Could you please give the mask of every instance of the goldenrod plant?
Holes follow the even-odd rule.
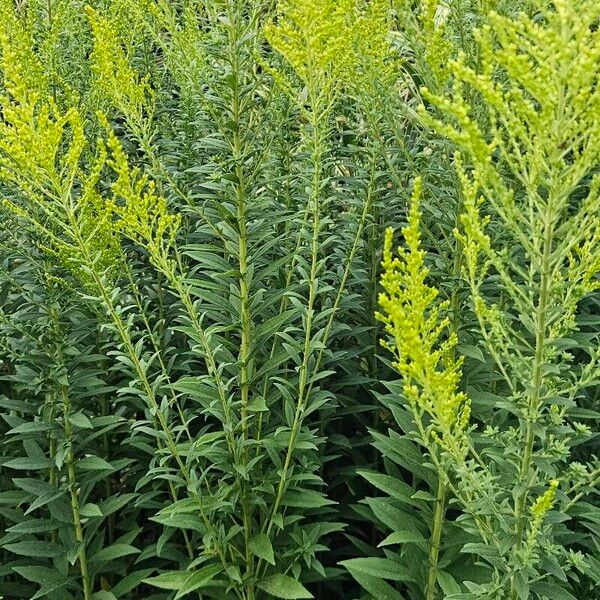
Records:
[[[414,425],[414,437],[422,447],[426,449],[433,464],[437,488],[430,540],[427,542],[416,522],[406,521],[406,530],[396,530],[381,543],[382,547],[409,541],[423,547],[429,546],[427,575],[420,585],[428,599],[436,597],[439,552],[441,547],[443,519],[446,506],[448,462],[445,453],[464,455],[467,445],[465,431],[469,425],[470,405],[466,395],[458,390],[461,374],[462,357],[456,357],[457,334],[453,331],[448,332],[451,322],[443,313],[447,310],[449,302],[437,302],[438,290],[426,284],[428,270],[424,262],[426,252],[421,248],[420,211],[421,179],[416,179],[407,224],[403,231],[407,250],[399,246],[397,258],[392,255],[393,231],[390,227],[386,232],[382,263],[383,271],[381,282],[384,291],[379,298],[381,312],[376,317],[384,323],[389,340],[382,340],[382,345],[392,352],[394,359],[392,365],[402,377],[402,392]],[[398,580],[403,580],[399,565],[388,558],[369,557],[348,560],[344,564],[362,585],[373,594],[384,594],[391,597],[399,597],[392,589],[374,575],[378,569],[398,570]],[[393,479],[373,472],[364,472],[365,479],[387,492],[393,485]],[[400,499],[408,498],[402,488],[391,496]]]
[[[423,108],[423,119],[453,143],[457,151],[454,159],[463,198],[462,216],[455,232],[473,314],[479,325],[479,345],[468,350],[490,369],[490,389],[473,383],[465,392],[443,397],[469,399],[473,409],[472,425],[446,436],[436,431],[449,414],[442,404],[427,404],[412,383],[416,373],[422,377],[438,354],[429,347],[414,366],[407,360],[415,351],[414,339],[426,343],[428,337],[421,329],[416,336],[410,329],[415,317],[406,309],[417,310],[436,295],[435,289],[410,296],[410,291],[428,271],[409,271],[418,261],[413,233],[415,208],[411,209],[405,234],[408,250],[392,263],[387,242],[384,253],[382,313],[402,383],[401,395],[413,418],[407,424],[404,411],[395,413],[410,440],[422,427],[413,406],[430,407],[428,423],[436,440],[418,440],[427,449],[432,464],[437,466],[436,450],[447,460],[442,470],[452,506],[464,513],[449,527],[463,529],[462,553],[479,553],[479,573],[471,579],[457,570],[430,573],[438,536],[429,541],[428,585],[419,587],[430,598],[478,598],[582,597],[590,594],[597,578],[593,539],[583,535],[572,545],[569,532],[583,529],[590,511],[585,496],[594,493],[598,475],[596,458],[589,455],[569,466],[592,433],[580,418],[594,418],[589,394],[598,373],[597,338],[576,333],[586,329],[585,305],[597,288],[599,204],[595,171],[599,160],[596,128],[598,108],[596,55],[598,51],[597,9],[588,3],[554,3],[540,7],[536,20],[524,14],[514,20],[491,12],[475,35],[480,64],[474,65],[465,52],[449,64],[450,78],[448,93],[423,90],[424,97],[444,116],[435,118]],[[368,592],[396,595],[382,579],[395,580],[392,554],[385,558],[354,559],[346,565]],[[436,338],[442,335],[443,347],[451,350],[438,374],[441,380],[457,385],[456,332],[443,333],[448,323],[433,311]],[[391,480],[365,474],[393,498],[402,501],[407,493]],[[411,544],[420,537],[403,532],[398,518],[388,539]],[[437,386],[429,383],[424,390],[435,399]],[[457,552],[449,540],[449,558]],[[377,569],[386,569],[386,575],[377,577]],[[450,380],[442,376],[450,368]]]
[[[133,132],[148,144],[150,142],[148,128],[152,119],[153,105],[153,93],[148,76],[141,77],[131,63],[116,16],[101,13],[88,6],[86,12],[93,34],[93,48],[90,56],[91,70],[94,76],[95,89],[106,103],[120,112]]]
[[[577,402],[598,373],[597,352],[590,348],[582,366],[573,366],[569,337],[577,330],[581,302],[597,289],[598,205],[597,181],[594,172],[599,158],[595,127],[598,120],[597,68],[591,67],[600,48],[595,25],[599,11],[589,3],[555,3],[541,9],[539,23],[523,15],[514,21],[491,12],[486,26],[476,35],[482,60],[479,74],[460,60],[452,65],[455,81],[450,99],[430,95],[431,100],[457,121],[438,125],[458,146],[461,158],[457,162],[465,200],[462,226],[457,234],[464,249],[465,273],[484,346],[503,378],[518,426],[513,422],[504,435],[497,431],[495,439],[514,460],[516,487],[509,487],[499,478],[498,503],[510,498],[513,504],[511,517],[502,516],[502,530],[513,529],[512,555],[508,558],[511,598],[524,597],[535,590],[537,568],[526,536],[537,533],[536,502],[530,510],[532,491],[558,476],[570,459],[574,446],[591,434],[589,428],[577,420]],[[486,128],[474,124],[462,89],[471,88],[481,95],[489,119]],[[534,544],[536,561],[541,561],[552,546]],[[563,481],[565,507],[572,481],[569,473]],[[529,511],[534,510],[534,524],[528,533],[526,526]],[[492,276],[498,283],[491,289],[487,284]],[[555,426],[565,427],[558,437]]]
[[[596,519],[598,475],[593,436],[598,390],[597,201],[597,9],[592,2],[390,2],[386,0],[89,0],[0,0],[0,596],[11,599],[120,600],[355,598],[359,599],[592,598],[600,578]]]

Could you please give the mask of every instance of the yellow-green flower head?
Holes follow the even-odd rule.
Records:
[[[9,210],[32,225],[39,234],[46,251],[80,280],[86,288],[93,287],[94,278],[88,269],[92,268],[99,276],[111,278],[115,273],[120,250],[119,240],[113,228],[113,202],[100,196],[95,189],[105,162],[105,155],[101,150],[89,173],[82,172],[80,161],[83,150],[87,144],[80,115],[73,108],[64,115],[52,116],[52,110],[44,104],[30,124],[35,135],[21,137],[17,140],[4,136],[0,149],[5,149],[12,162],[0,158],[0,164],[11,165],[10,169],[0,170],[0,178],[16,186],[21,192],[20,201],[6,204]],[[70,144],[64,145],[68,134],[71,140]],[[38,138],[44,139],[44,143],[36,144]]]
[[[305,84],[340,87],[357,85],[366,78],[378,77],[389,83],[395,75],[392,49],[388,39],[389,25],[389,4],[384,0],[358,3],[354,0],[281,0],[278,6],[278,17],[265,27],[265,36],[273,48],[281,54]]]
[[[285,0],[279,3],[277,22],[271,22],[265,28],[265,35],[271,46],[279,52],[293,68],[298,76],[306,82],[312,77],[328,76],[344,67],[339,62],[346,54],[348,41],[345,36],[349,29],[348,16],[354,7],[354,0],[342,0],[338,2],[314,0]]]
[[[422,39],[420,40],[422,45],[420,49],[424,52],[423,57],[432,73],[438,88],[442,88],[450,76],[450,60],[453,50],[453,46],[446,34],[446,21],[450,8],[438,0],[421,0],[421,9],[419,13],[419,21]]]
[[[421,182],[419,178],[415,183],[407,226],[403,230],[405,248],[399,247],[395,257],[392,250],[393,234],[391,227],[386,231],[382,265],[381,285],[385,291],[378,296],[381,310],[376,316],[384,325],[390,337],[383,345],[395,355],[394,365],[404,379],[404,392],[408,401],[420,411],[428,414],[436,425],[436,429],[444,436],[454,428],[464,429],[468,426],[469,413],[466,396],[457,390],[461,375],[462,358],[455,359],[454,355],[457,339],[455,333],[448,333],[449,321],[441,315],[446,305],[435,302],[439,291],[425,283],[429,271],[424,263],[425,251],[421,248],[420,231],[420,202]]]
[[[544,493],[537,497],[531,507],[531,518],[527,532],[526,545],[526,553],[530,554],[534,553],[538,542],[538,538],[542,525],[543,521],[547,514],[552,508],[554,504],[557,489],[559,485],[559,481],[554,479],[549,482],[549,487]]]
[[[151,110],[153,94],[148,77],[142,78],[132,66],[122,43],[117,25],[111,19],[88,6],[86,10],[91,26],[94,38],[94,46],[90,58],[92,69],[96,77],[97,85],[105,99],[111,106],[117,108],[129,120],[139,126],[147,113]]]
[[[531,508],[531,512],[534,520],[541,521],[552,507],[553,506],[557,488],[558,488],[559,484],[558,480],[551,480],[548,488],[542,495],[537,498]]]
[[[2,115],[0,122],[0,169],[4,178],[30,187],[43,180],[48,184],[55,167],[56,156],[69,115],[57,117],[55,108],[52,104],[46,74],[34,51],[31,34],[16,16],[13,2],[2,0],[0,7],[2,18],[0,25],[0,73],[2,80],[0,88],[0,108]]]
[[[117,177],[112,186],[114,210],[119,219],[117,225],[121,233],[147,250],[155,264],[162,266],[168,263],[170,249],[174,243],[181,221],[181,215],[174,215],[169,212],[165,198],[156,194],[154,182],[150,180],[137,169],[130,167],[122,146],[103,115],[98,115],[107,130],[109,155],[107,162]]]
[[[0,123],[0,180],[19,192],[14,201],[4,203],[5,207],[34,228],[44,249],[62,265],[74,274],[86,287],[91,283],[89,268],[93,267],[103,277],[113,272],[119,251],[119,244],[113,230],[113,210],[110,202],[106,202],[95,190],[105,159],[102,151],[88,173],[84,172],[81,158],[88,144],[81,115],[74,107],[61,112],[58,108],[47,85],[47,81],[33,48],[30,36],[8,7],[3,5],[5,19],[0,24],[1,73],[3,81],[3,93],[0,97],[2,116]]]
[[[539,284],[550,270],[545,286],[554,306],[562,307],[544,326],[544,336],[553,341],[544,346],[543,361],[557,363],[560,354],[555,342],[576,328],[578,301],[598,288],[600,265],[600,179],[596,173],[600,155],[600,89],[598,85],[600,58],[600,3],[590,0],[540,2],[540,18],[534,19],[524,14],[512,19],[490,12],[486,23],[474,36],[478,46],[477,68],[464,55],[451,62],[452,83],[446,93],[423,91],[436,110],[421,109],[425,121],[457,146],[456,165],[464,197],[460,231],[456,234],[462,246],[464,273],[470,284],[476,316],[496,363],[501,363],[505,377],[522,383],[523,360],[518,358],[521,341],[506,311],[495,305],[499,298],[485,297],[481,291],[488,276],[495,274],[506,294],[502,301],[520,315],[529,315],[531,299],[540,293]],[[486,232],[491,217],[498,222],[495,232],[501,232],[502,245],[494,242]],[[507,246],[524,257],[526,267],[508,255]],[[545,235],[555,239],[544,254]],[[562,353],[561,362],[568,363],[572,358]]]
[[[48,79],[46,71],[34,51],[34,44],[31,33],[17,16],[14,2],[10,0],[0,0],[0,14],[2,18],[0,22],[0,71],[2,75],[4,91],[17,102],[30,102],[33,97],[38,98],[48,94]]]

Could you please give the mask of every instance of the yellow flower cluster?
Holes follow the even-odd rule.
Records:
[[[464,264],[473,295],[475,311],[493,356],[507,377],[511,372],[520,381],[523,364],[519,336],[513,323],[479,291],[489,273],[495,272],[516,313],[530,316],[535,310],[530,298],[552,298],[552,305],[561,307],[537,333],[558,341],[575,328],[578,301],[598,287],[600,228],[598,224],[600,177],[596,174],[600,153],[600,98],[597,66],[600,62],[600,37],[597,26],[600,5],[593,0],[554,0],[543,7],[537,20],[523,14],[513,19],[491,12],[484,27],[475,33],[480,58],[477,71],[463,55],[450,63],[454,81],[447,96],[424,90],[424,96],[443,113],[442,118],[435,118],[421,108],[425,121],[458,146],[457,167],[464,194],[461,232],[457,235],[464,248]],[[502,224],[503,246],[493,245],[485,230],[491,215]],[[512,245],[522,251],[530,266],[523,270],[505,251]],[[560,353],[554,344],[545,344],[543,360],[556,360]],[[527,321],[531,336],[535,338],[536,319]],[[560,236],[560,243],[550,243],[554,235]],[[588,177],[591,185],[581,186]]]
[[[40,235],[46,250],[88,286],[93,285],[94,275],[109,278],[116,274],[120,253],[120,236],[124,235],[144,245],[154,261],[165,260],[178,228],[179,218],[168,214],[165,200],[155,194],[153,185],[135,169],[131,169],[121,146],[104,116],[99,117],[107,130],[108,148],[102,140],[91,149],[85,134],[82,115],[75,107],[61,112],[44,80],[44,73],[29,36],[10,9],[0,31],[1,70],[3,91],[0,95],[0,179],[20,193],[11,201],[3,204],[14,214],[30,223]],[[90,9],[89,13],[96,38],[95,63],[96,72],[105,90],[124,110],[141,111],[146,98],[144,86],[127,63],[107,20]],[[117,175],[109,194],[99,194],[96,187],[108,167]],[[83,152],[92,164],[87,170],[82,167]]]
[[[494,171],[490,166],[492,154],[498,151],[501,158],[525,185],[544,175],[550,169],[560,169],[570,176],[572,186],[579,181],[582,166],[594,163],[600,155],[598,125],[600,121],[600,96],[597,89],[596,66],[600,58],[600,49],[595,21],[599,12],[597,3],[592,0],[580,0],[578,9],[565,0],[554,0],[545,11],[543,25],[523,14],[514,20],[491,12],[487,24],[475,33],[481,55],[480,68],[475,72],[463,55],[450,64],[454,79],[453,93],[446,97],[424,90],[425,96],[454,120],[441,122],[430,121],[438,130],[468,152],[469,158],[474,161],[483,185],[496,186]],[[489,111],[490,130],[486,131],[473,117],[465,90],[470,87],[480,93]],[[562,122],[565,126],[557,130],[556,122]]]
[[[271,46],[281,54],[304,83],[309,85],[317,82],[321,85],[355,87],[375,76],[390,84],[395,74],[395,68],[392,49],[388,39],[389,28],[388,19],[389,4],[384,0],[358,3],[354,0],[280,0],[277,19],[265,26],[265,35]]]
[[[29,33],[14,12],[14,6],[2,5],[4,18],[0,26],[0,73],[2,80],[0,134],[0,180],[14,190],[14,198],[3,202],[4,207],[33,227],[46,251],[71,272],[87,287],[92,284],[91,267],[101,276],[110,277],[115,273],[120,251],[119,238],[114,228],[115,206],[111,199],[99,195],[96,188],[106,164],[106,152],[103,144],[99,144],[87,173],[82,167],[82,156],[91,152],[84,130],[84,120],[76,107],[61,111],[54,99]]]
[[[155,265],[163,269],[170,264],[169,255],[181,222],[181,215],[170,215],[165,198],[156,194],[154,183],[136,168],[131,168],[120,142],[105,119],[101,116],[107,131],[109,155],[107,163],[118,177],[111,187],[113,195],[114,210],[118,218],[116,225],[121,234],[144,247],[148,252]]]
[[[438,85],[442,85],[447,79],[449,75],[448,63],[453,49],[451,44],[446,35],[446,24],[445,20],[450,10],[448,6],[437,0],[423,0],[420,18],[423,31],[425,35],[426,42],[425,49],[425,58],[438,82]]]
[[[4,113],[4,120],[0,126],[0,179],[20,192],[18,199],[3,202],[5,207],[19,217],[28,221],[41,236],[47,252],[53,256],[87,286],[93,283],[88,269],[93,265],[98,274],[109,277],[114,274],[119,253],[119,241],[113,230],[113,203],[99,195],[95,188],[105,163],[105,153],[100,149],[94,165],[89,173],[81,172],[80,160],[87,143],[80,114],[73,108],[61,115],[50,101],[36,102],[32,104],[8,104]],[[25,114],[30,118],[26,123],[22,118]]]
[[[534,552],[538,541],[537,539],[544,519],[548,513],[553,507],[557,490],[559,485],[559,481],[555,479],[550,481],[548,489],[535,500],[531,507],[531,519],[527,534],[525,549],[526,554],[530,554]]]
[[[38,97],[48,91],[48,80],[46,71],[38,58],[32,49],[32,41],[31,34],[16,14],[13,0],[0,0],[0,14],[2,18],[0,22],[0,48],[1,54],[0,65],[5,93],[18,102],[29,102],[32,96]]]
[[[94,46],[90,57],[91,65],[97,81],[97,87],[101,92],[104,98],[113,107],[120,111],[131,125],[140,128],[145,120],[152,111],[153,103],[153,94],[148,77],[141,77],[132,66],[121,41],[119,29],[109,16],[104,15],[88,6],[86,10],[92,29],[94,40]]]
[[[429,271],[424,262],[426,252],[421,248],[420,233],[420,194],[421,182],[417,179],[412,198],[408,224],[403,230],[406,248],[399,247],[396,257],[392,251],[393,232],[391,228],[386,231],[381,282],[384,292],[379,295],[380,312],[377,317],[384,325],[391,339],[382,344],[395,355],[394,366],[403,377],[405,395],[412,408],[420,415],[427,414],[434,426],[434,435],[444,437],[456,428],[463,429],[467,426],[469,417],[469,404],[465,394],[457,390],[461,375],[462,358],[454,358],[457,339],[455,332],[448,332],[449,320],[441,315],[446,305],[435,302],[439,292],[425,282]]]
[[[386,0],[372,0],[358,12],[352,31],[355,48],[354,52],[351,56],[352,61],[347,72],[348,84],[351,87],[365,88],[369,90],[374,79],[383,86],[392,86],[398,78],[399,66],[397,56],[390,43],[389,4]]]
[[[39,109],[28,105],[19,105],[19,109],[28,111],[33,116],[27,127],[16,119],[12,109],[5,112],[5,120],[0,128],[0,180],[10,184],[20,192],[19,199],[4,202],[4,206],[14,214],[30,223],[41,236],[47,252],[53,256],[86,286],[93,284],[88,269],[92,263],[99,274],[110,277],[114,274],[119,253],[119,241],[113,230],[113,204],[97,193],[95,188],[105,161],[104,153],[100,152],[90,173],[81,172],[79,162],[86,143],[80,114],[72,109],[64,115],[54,114],[50,105],[42,104]],[[70,137],[70,144],[64,141]],[[80,186],[82,191],[74,190]]]
[[[54,245],[57,249],[54,253],[63,265],[69,269],[87,287],[95,291],[96,277],[89,270],[94,269],[95,274],[110,281],[117,275],[121,254],[120,239],[115,227],[116,206],[112,200],[98,193],[97,185],[106,163],[106,151],[103,144],[99,142],[97,155],[89,173],[82,177],[82,190],[73,203],[74,224],[66,228],[67,235],[55,240]],[[48,249],[52,252],[52,247]]]
[[[31,187],[34,183],[42,183],[52,185],[52,175],[55,169],[56,154],[62,138],[62,131],[73,115],[66,115],[58,119],[53,118],[54,108],[48,104],[40,108],[39,101],[48,95],[47,80],[40,61],[32,49],[31,37],[14,13],[14,6],[5,0],[0,5],[3,12],[3,18],[0,24],[0,70],[2,78],[2,92],[0,92],[0,104],[2,115],[0,122],[0,168],[3,178]]]
[[[551,480],[548,489],[536,499],[531,508],[532,517],[536,521],[541,522],[549,510],[552,508],[559,483],[558,480]]]

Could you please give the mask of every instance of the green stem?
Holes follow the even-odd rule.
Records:
[[[107,539],[110,544],[114,543],[116,523],[115,514],[114,512],[107,517]],[[110,463],[111,450],[110,452],[110,442],[108,433],[104,433],[102,437],[104,457]],[[110,414],[109,401],[106,395],[104,393],[100,398],[100,403],[102,416],[107,416]],[[107,499],[111,498],[113,493],[111,478],[107,476],[105,479],[105,488],[104,492]]]
[[[94,272],[95,282],[99,288],[104,302],[127,351],[129,357],[141,382],[151,407],[157,418],[165,437],[165,444],[178,465],[179,471],[185,481],[188,491],[199,508],[200,515],[208,531],[215,529],[206,514],[202,500],[194,485],[190,472],[180,454],[175,440],[164,415],[156,398],[151,384],[148,380],[146,373],[138,358],[136,351],[125,325],[113,306],[111,299],[100,279],[96,277]],[[222,548],[217,545],[216,550],[224,568],[228,567]],[[177,497],[175,489],[171,489],[175,501]],[[188,551],[192,550],[188,543]]]
[[[426,592],[426,600],[434,600],[436,596],[437,571],[443,525],[443,521],[445,512],[446,486],[444,475],[441,471],[438,475],[438,485],[436,499],[433,525],[430,542],[430,547],[428,561],[428,572]]]
[[[237,453],[236,452],[235,440],[233,436],[234,425],[232,417],[231,408],[227,395],[225,384],[222,379],[206,333],[195,308],[194,303],[189,292],[180,276],[170,270],[167,265],[162,265],[163,272],[167,278],[170,285],[181,301],[195,331],[198,335],[204,354],[205,362],[208,373],[213,379],[216,385],[219,398],[224,415],[225,435],[229,450],[233,459],[236,460]],[[181,271],[184,269],[180,266]]]
[[[312,209],[313,223],[311,245],[311,264],[309,286],[309,293],[306,311],[305,334],[303,353],[303,359],[299,369],[298,398],[285,458],[281,471],[274,502],[264,530],[268,536],[270,534],[278,511],[282,501],[287,482],[287,477],[308,398],[307,387],[309,362],[311,355],[311,347],[314,305],[316,300],[318,288],[318,281],[320,218],[320,194],[322,171],[321,163],[323,150],[322,145],[320,119],[324,117],[317,109],[319,105],[318,99],[311,103],[312,155],[313,174],[309,204]],[[260,559],[257,568],[257,574],[262,563]]]
[[[141,383],[151,408],[164,434],[167,446],[177,464],[189,491],[198,506],[201,517],[208,531],[213,530],[212,524],[207,516],[201,499],[198,493],[193,491],[192,479],[188,470],[179,453],[175,440],[155,395],[153,387],[149,381],[146,372],[139,359],[126,325],[116,309],[109,291],[95,268],[95,263],[82,236],[72,212],[67,211],[72,237],[80,249],[85,262],[88,267],[95,287],[100,294],[100,298],[112,321],[127,351],[128,356],[132,363]],[[217,545],[216,550],[224,568],[228,568],[222,548]],[[173,500],[177,502],[177,494],[172,482],[168,482]],[[187,548],[191,559],[193,556],[193,552],[186,533],[184,532]],[[157,437],[157,442],[160,448],[160,439]]]
[[[136,354],[133,342],[121,318],[115,309],[109,294],[100,279],[94,273],[96,286],[99,288],[104,303],[119,335],[127,350],[127,354],[133,363],[136,369],[136,373],[142,383],[155,412],[153,423],[156,430],[162,429],[166,437],[172,441],[174,446],[173,439],[163,414],[159,407],[158,403],[154,397],[154,393],[141,364],[140,364]],[[190,559],[193,559],[194,553],[187,531],[182,531],[187,552]],[[169,479],[168,483],[169,491],[173,502],[177,502],[179,498],[173,482]],[[157,446],[160,451],[164,448],[161,438],[157,437]],[[172,452],[172,446],[168,447]]]
[[[52,486],[56,486],[58,478],[57,475],[56,461],[55,461],[57,449],[57,441],[54,433],[51,429],[49,433],[49,455],[51,463],[49,470],[49,482]],[[48,423],[52,424],[55,419],[55,405],[56,399],[54,393],[48,393],[48,401],[50,405],[50,408],[48,416]],[[51,542],[56,544],[57,536],[57,531],[53,530],[50,535]]]
[[[302,245],[302,235],[298,235],[294,249],[291,255],[291,259],[287,269],[285,284],[285,290],[290,288],[294,271],[300,254],[300,249]],[[310,203],[306,203],[305,209],[303,212],[303,217],[298,231],[302,232],[308,222],[310,215]],[[289,303],[289,297],[286,293],[282,298],[280,303],[278,315],[282,315],[287,308]],[[257,436],[257,440],[260,440],[262,436],[263,420],[264,412],[260,412],[258,417]],[[266,399],[270,379],[268,373],[263,376],[262,395]],[[272,342],[269,360],[274,357],[278,344],[282,341],[275,335]],[[257,452],[260,450],[257,445]]]
[[[74,523],[75,535],[79,548],[78,557],[82,582],[84,600],[91,600],[92,596],[92,584],[88,568],[87,553],[81,520],[75,466],[75,458],[73,448],[73,428],[69,419],[70,413],[70,401],[67,388],[62,385],[61,392],[64,409],[64,421],[65,435],[68,446],[67,462],[68,478],[68,482],[70,494],[72,515]]]
[[[135,280],[129,264],[125,263],[124,269],[128,277],[129,283],[131,287],[133,299],[139,315],[141,318],[149,339],[158,361],[162,375],[169,386],[171,385],[171,378],[163,357],[163,351],[155,335],[143,306],[141,293]],[[178,399],[176,393],[171,386],[170,391],[171,400],[169,405],[175,407],[181,421],[183,429],[189,442],[194,440],[189,430],[186,418]]]
[[[242,138],[240,83],[241,67],[240,38],[242,34],[242,18],[239,11],[239,3],[228,2],[228,41],[232,80],[231,110],[232,130],[231,145],[235,182],[234,186],[238,237],[238,276],[240,311],[240,330],[241,337],[238,357],[239,367],[239,382],[241,405],[241,415],[242,441],[241,460],[244,473],[247,478],[248,450],[248,443],[250,435],[250,427],[249,418],[251,341],[252,320],[250,306],[247,216],[247,206],[246,175],[243,167],[245,150]],[[252,532],[252,522],[250,488],[249,482],[244,479],[240,483],[241,496],[247,581],[245,591],[247,600],[254,599],[254,590],[252,579],[254,568],[254,556],[250,547]]]
[[[549,288],[550,259],[553,233],[553,227],[550,215],[546,215],[546,221],[544,228],[543,248],[541,260],[540,291],[535,321],[536,325],[535,350],[532,377],[532,389],[527,407],[526,422],[525,443],[519,477],[519,484],[522,488],[515,504],[515,524],[516,548],[522,547],[522,540],[525,523],[525,509],[530,484],[533,449],[535,438],[534,425],[539,407],[540,393],[543,375],[544,348],[545,344],[547,323],[546,316]],[[511,598],[515,600],[517,596],[514,577],[511,580]]]

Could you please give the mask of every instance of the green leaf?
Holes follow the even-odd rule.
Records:
[[[97,592],[93,594],[92,599],[93,600],[116,600],[116,596],[110,591],[103,590]]]
[[[201,533],[204,531],[204,527],[202,523],[196,515],[188,513],[174,514],[162,514],[160,513],[150,518],[150,520],[159,523],[168,527],[183,529],[191,529]]]
[[[127,594],[135,588],[152,573],[153,569],[145,569],[143,570],[133,571],[118,581],[111,590],[114,595],[118,598]]]
[[[219,564],[213,564],[193,572],[188,572],[189,576],[179,590],[174,599],[177,600],[185,595],[198,589],[204,586],[212,580],[218,573],[222,571],[222,566]]]
[[[195,499],[191,498],[184,498],[186,499],[179,500],[170,504],[157,513],[159,515],[164,515],[169,516],[177,514],[188,513],[193,513],[197,512],[199,508],[198,503]]]
[[[112,465],[103,459],[99,457],[95,456],[89,456],[80,459],[76,462],[78,468],[84,470],[114,470]]]
[[[16,554],[24,556],[34,557],[55,558],[65,553],[64,547],[59,544],[41,541],[24,541],[5,545],[4,544],[4,549],[8,550]]]
[[[356,570],[352,568],[350,559],[347,561],[343,561],[341,564],[346,567],[356,581],[376,600],[404,600],[404,597],[396,590],[385,581],[377,576],[369,575],[360,570]]]
[[[94,429],[93,425],[89,418],[84,414],[82,412],[78,412],[70,415],[68,420],[76,427],[82,429]]]
[[[41,584],[53,581],[67,581],[63,574],[51,568],[39,566],[20,566],[11,568],[26,580]]]
[[[251,412],[264,412],[269,410],[266,404],[265,399],[262,395],[254,397],[249,403],[248,406],[248,410]]]
[[[17,487],[26,491],[36,496],[43,496],[56,493],[58,489],[57,487],[47,482],[32,478],[13,478],[13,482]]]
[[[391,534],[380,543],[378,547],[394,544],[414,543],[426,549],[428,546],[428,542],[418,531],[402,530],[400,531],[396,531]]]
[[[281,506],[287,506],[297,508],[319,508],[330,505],[335,504],[335,502],[326,497],[323,493],[312,490],[304,489],[300,490],[289,490],[285,493],[281,502]]]
[[[340,563],[352,572],[360,573],[381,579],[387,579],[400,582],[412,580],[408,573],[404,572],[402,565],[389,559],[374,557],[366,557],[364,558],[357,558],[344,561]]]
[[[172,590],[180,590],[190,575],[190,571],[169,571],[154,577],[149,578],[142,580],[147,584],[161,589]]]
[[[52,493],[47,493],[40,496],[33,502],[31,504],[25,513],[26,515],[31,513],[39,508],[56,500],[65,494],[65,490],[59,490]]]
[[[28,519],[30,520],[21,521],[6,529],[7,532],[18,533],[32,533],[49,532],[58,529],[59,523],[50,519]]]
[[[36,405],[31,404],[4,396],[0,396],[0,407],[3,407],[9,410],[9,411],[14,410],[21,413],[32,414],[36,414],[39,407]]]
[[[449,596],[453,594],[461,593],[461,587],[454,578],[454,577],[447,572],[442,570],[437,570],[437,578],[438,582],[444,593],[444,596]]]
[[[461,553],[469,553],[476,554],[487,557],[498,557],[498,551],[494,548],[486,544],[478,543],[468,543],[463,545],[461,549]]]
[[[486,360],[481,348],[473,345],[459,344],[456,348],[459,353],[463,355],[473,359],[486,365]]]
[[[109,561],[124,557],[141,552],[138,549],[128,544],[116,543],[100,550],[90,558],[90,562],[100,565],[104,564]]]
[[[275,565],[274,554],[271,542],[267,534],[262,533],[253,537],[250,541],[250,549],[254,555],[264,560],[273,565]]]
[[[37,470],[48,469],[50,465],[50,462],[48,458],[42,457],[36,458],[24,457],[10,460],[4,463],[4,466],[16,470]]]
[[[561,583],[551,583],[539,581],[531,584],[530,589],[541,596],[545,596],[553,600],[579,600],[568,591],[561,587]]]
[[[33,422],[24,423],[14,428],[7,432],[7,433],[11,435],[16,434],[21,434],[36,433],[48,431],[52,429],[52,425],[39,421]]]
[[[87,503],[80,508],[80,513],[84,518],[102,517],[104,516],[98,505],[91,503]]]
[[[70,582],[66,579],[62,581],[53,581],[44,583],[41,587],[29,600],[36,600],[43,597],[48,595],[66,586]]]
[[[257,583],[258,588],[277,598],[288,600],[303,599],[312,599],[313,595],[300,583],[295,579],[283,574],[277,574],[265,578]]]
[[[412,494],[411,498],[414,499],[423,500],[427,502],[435,502],[436,499],[435,496],[428,492],[423,490],[420,490]]]
[[[120,496],[113,496],[102,501],[98,505],[101,512],[103,516],[108,516],[119,510],[125,506],[131,503],[133,499],[137,498],[137,494],[132,493],[128,493]]]
[[[365,478],[371,484],[396,499],[408,504],[419,506],[421,504],[414,501],[413,488],[404,482],[396,478],[386,475],[369,471],[359,470],[358,474]]]
[[[414,511],[409,512],[395,507],[392,503],[383,498],[368,498],[366,502],[373,512],[376,517],[392,531],[397,531],[400,527],[409,528],[418,531],[417,526],[420,524],[414,515]]]

